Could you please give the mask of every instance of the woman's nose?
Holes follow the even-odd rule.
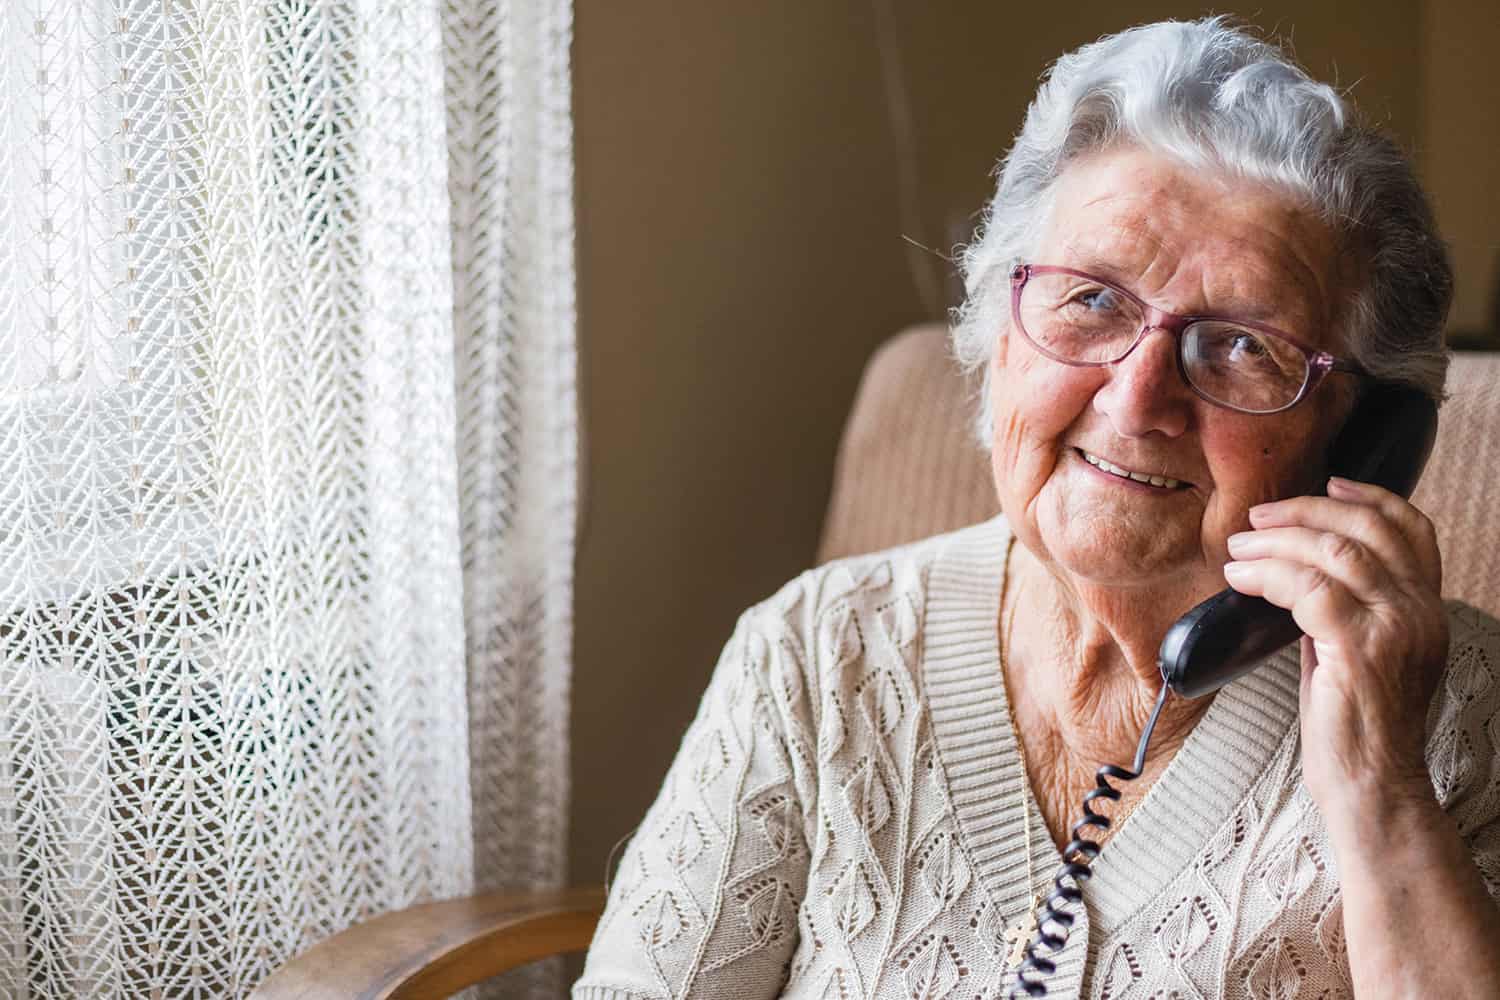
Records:
[[[1094,396],[1093,403],[1095,409],[1109,419],[1117,433],[1124,437],[1143,437],[1154,432],[1175,438],[1187,429],[1192,412],[1193,394],[1182,378],[1177,363],[1175,337],[1163,328],[1150,329],[1129,355],[1109,369],[1109,377]]]

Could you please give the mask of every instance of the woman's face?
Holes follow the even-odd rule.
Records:
[[[1217,407],[1194,394],[1179,374],[1172,335],[1153,329],[1125,360],[1111,367],[1071,367],[1045,358],[1012,329],[998,340],[991,383],[995,422],[992,465],[1003,510],[1024,544],[1041,559],[1078,581],[1107,586],[1157,586],[1203,594],[1222,588],[1227,536],[1248,526],[1248,509],[1257,503],[1314,489],[1321,477],[1326,447],[1353,400],[1345,375],[1326,378],[1302,403],[1283,413],[1255,417]],[[1288,332],[1310,346],[1341,354],[1332,329],[1336,303],[1343,287],[1334,235],[1315,217],[1259,186],[1207,176],[1140,150],[1096,154],[1069,167],[1057,183],[1054,206],[1031,264],[1068,266],[1112,279],[1154,306],[1179,315],[1208,314],[1255,320]],[[1181,481],[1175,490],[1120,478],[1089,463],[1085,454],[1122,468]]]

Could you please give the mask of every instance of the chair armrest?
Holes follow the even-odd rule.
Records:
[[[601,888],[589,888],[533,893],[499,892],[412,906],[371,919],[325,939],[283,965],[251,993],[252,1000],[391,1000],[444,997],[508,970],[545,957],[587,949],[606,899]]]

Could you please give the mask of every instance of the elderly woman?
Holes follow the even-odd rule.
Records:
[[[1129,763],[1161,686],[1157,649],[1173,620],[1225,584],[1291,610],[1305,636],[1211,698],[1167,700],[1139,780],[1126,783],[1071,926],[1045,984],[1050,997],[1498,997],[1500,986],[1500,623],[1440,599],[1440,561],[1431,524],[1410,503],[1378,486],[1327,476],[1329,443],[1373,386],[1401,384],[1441,400],[1449,270],[1422,193],[1392,144],[1351,121],[1341,99],[1270,48],[1215,20],[1128,30],[1061,58],[1042,87],[1004,164],[982,236],[963,258],[969,298],[954,332],[957,357],[987,375],[980,422],[1003,512],[988,524],[808,572],[742,617],[660,795],[626,853],[575,997],[1006,997],[1099,763]]]

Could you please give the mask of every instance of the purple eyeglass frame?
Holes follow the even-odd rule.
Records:
[[[1084,271],[1058,266],[1018,264],[1011,271],[1013,321],[1028,343],[1041,354],[1059,363],[1075,367],[1100,367],[1117,364],[1129,356],[1152,329],[1161,329],[1172,335],[1179,374],[1193,393],[1211,404],[1231,411],[1251,415],[1268,415],[1283,412],[1301,403],[1329,372],[1340,372],[1368,378],[1369,373],[1356,363],[1307,346],[1291,335],[1265,324],[1212,314],[1182,315],[1167,312],[1151,305],[1116,283]],[[1182,349],[1182,334],[1190,324],[1211,321],[1228,323],[1273,337],[1299,350],[1307,360],[1307,375],[1300,390],[1290,402],[1273,410],[1253,410],[1241,408],[1211,397],[1198,388],[1187,375]],[[1143,312],[1143,322],[1129,346],[1116,358],[1105,361],[1078,361],[1059,357],[1042,346],[1027,332],[1021,318],[1020,303],[1023,289],[1032,276],[1060,274],[1081,278],[1105,287],[1136,304]]]

